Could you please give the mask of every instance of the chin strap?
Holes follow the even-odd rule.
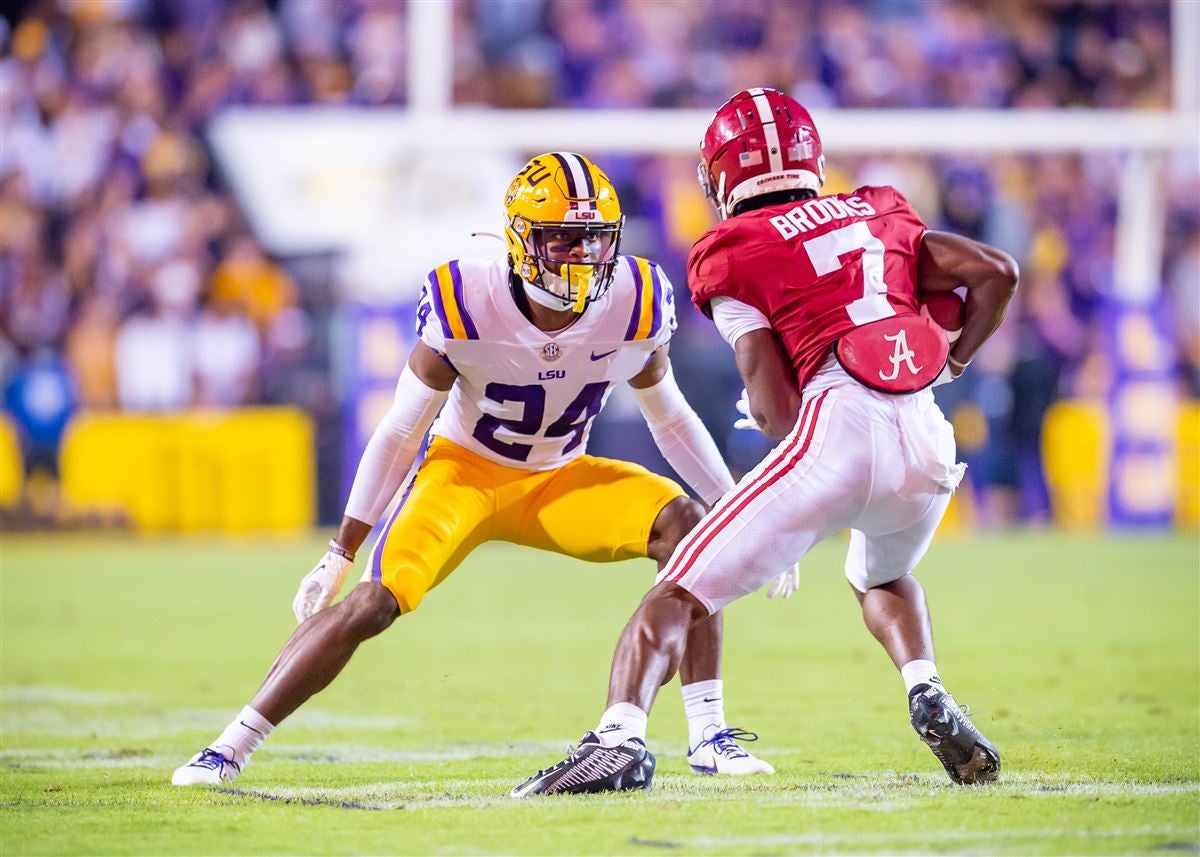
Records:
[[[577,312],[582,312],[582,309],[575,309],[577,303],[556,295],[542,288],[533,285],[523,279],[521,281],[526,297],[544,307],[554,310],[561,311],[573,308]]]

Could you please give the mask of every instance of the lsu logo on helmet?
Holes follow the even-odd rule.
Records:
[[[569,151],[536,155],[516,174],[505,195],[505,231],[512,268],[524,281],[554,297],[566,309],[582,312],[587,304],[605,295],[612,281],[624,219],[616,192],[609,178],[586,157]]]

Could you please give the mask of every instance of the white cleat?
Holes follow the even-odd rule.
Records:
[[[775,774],[775,769],[771,764],[752,755],[736,742],[740,741],[758,741],[758,734],[737,728],[724,728],[715,731],[688,752],[687,760],[693,772],[709,775],[734,775]]]
[[[241,773],[241,766],[213,748],[206,748],[193,757],[187,764],[176,769],[173,774],[171,782],[174,786],[217,785],[233,781]]]

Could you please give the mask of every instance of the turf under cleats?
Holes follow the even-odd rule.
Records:
[[[241,765],[210,747],[193,756],[187,764],[176,769],[173,774],[171,782],[177,786],[208,785],[219,785],[233,780],[241,773]]]
[[[995,746],[982,735],[969,718],[967,708],[958,704],[949,693],[937,685],[917,685],[909,695],[911,723],[918,735],[931,749],[953,781],[962,785],[982,784],[996,780],[1000,770],[1000,756]]]
[[[715,730],[694,748],[689,747],[687,760],[693,772],[709,775],[737,775],[774,774],[775,770],[772,765],[754,756],[738,744],[738,741],[758,741],[758,734],[737,728],[726,728],[718,730]]]
[[[655,758],[647,749],[643,741],[633,737],[609,748],[601,744],[595,733],[588,731],[577,746],[569,748],[565,759],[550,768],[541,770],[511,791],[510,796],[519,798],[535,795],[562,794],[586,794],[613,791],[650,790],[656,763]]]

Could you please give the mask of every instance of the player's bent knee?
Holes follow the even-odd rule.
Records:
[[[664,583],[652,588],[644,598],[638,612],[638,633],[653,646],[658,647],[668,643],[677,636],[685,636],[691,625],[710,616],[706,607],[691,593],[674,583]]]
[[[664,562],[669,558],[679,543],[700,521],[704,517],[705,509],[700,503],[688,497],[680,496],[669,502],[659,513],[654,523],[651,538],[651,558]]]
[[[358,585],[344,601],[343,606],[346,611],[345,624],[349,632],[359,639],[365,639],[376,635],[387,629],[401,614],[397,601],[390,591],[378,583],[366,582]]]

